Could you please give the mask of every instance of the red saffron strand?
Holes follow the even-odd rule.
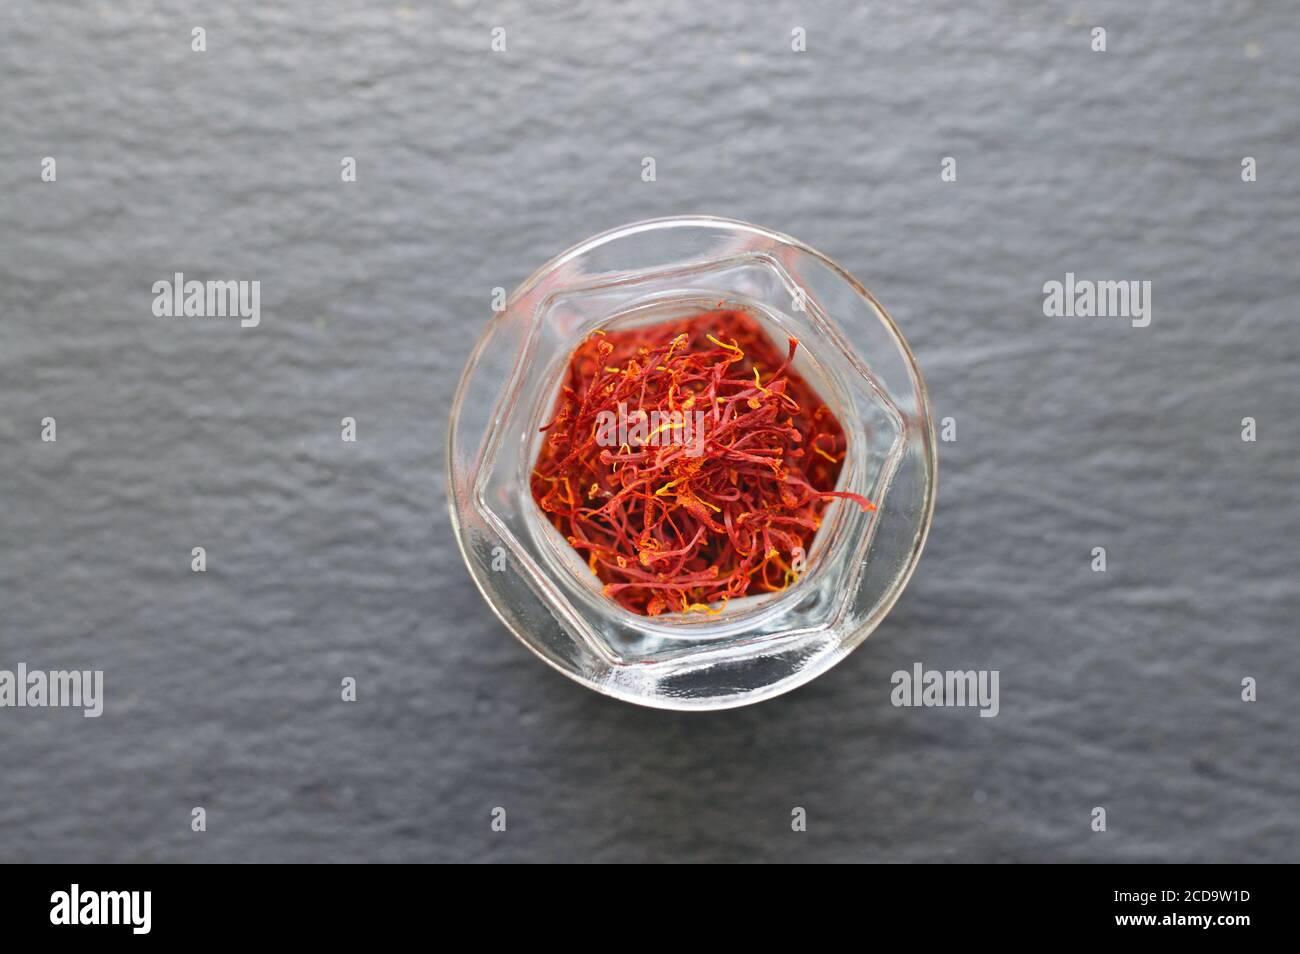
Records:
[[[752,593],[782,590],[797,579],[796,554],[807,554],[828,502],[841,497],[869,511],[875,506],[863,496],[834,489],[848,445],[843,427],[806,381],[791,369],[798,344],[792,337],[784,354],[775,347],[752,314],[720,307],[686,319],[591,335],[573,351],[530,483],[536,503],[604,585],[605,594],[629,611],[651,616],[666,612],[717,612],[713,605]]]

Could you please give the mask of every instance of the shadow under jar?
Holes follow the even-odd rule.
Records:
[[[468,364],[453,403],[448,455],[451,521],[474,581],[507,627],[546,662],[588,687],[627,701],[671,709],[717,709],[747,704],[787,691],[829,668],[871,633],[898,597],[919,558],[933,510],[936,473],[934,437],[926,389],[906,343],[885,311],[854,279],[827,258],[788,237],[744,223],[705,217],[681,217],[638,223],[596,236],[558,257],[524,282],[486,329]],[[799,341],[792,368],[839,420],[848,441],[835,489],[868,498],[877,509],[865,511],[847,499],[827,503],[799,578],[781,591],[739,597],[714,607],[714,611],[640,615],[610,599],[585,560],[556,529],[533,497],[530,482],[572,353],[591,333],[652,326],[721,308],[733,308],[754,318],[781,353],[789,337]]]

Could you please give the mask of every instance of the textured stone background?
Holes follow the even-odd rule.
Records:
[[[105,669],[107,712],[96,721],[69,710],[0,709],[0,860],[1300,860],[1297,675],[1300,208],[1300,14],[1287,2],[970,4],[569,4],[188,4],[4,3],[0,21],[0,667]],[[626,220],[707,211],[787,230],[838,259],[873,289],[901,324],[959,441],[942,445],[939,505],[927,552],[906,595],[868,644],[824,678],[774,702],[718,715],[677,715],[610,702],[549,672],[502,628],[474,590],[449,533],[442,454],[451,394],[497,285],[510,288],[561,248]],[[151,283],[174,273],[262,281],[262,327],[153,318]],[[1154,282],[1152,327],[1043,317],[1041,284],[1066,273]],[[889,674],[914,664],[1001,670],[1001,715],[891,707]],[[358,677],[360,702],[339,702],[341,676]],[[207,575],[189,572],[191,546],[208,548]],[[488,52],[491,27],[507,27],[508,53]],[[340,183],[341,156],[358,158],[359,182]],[[1108,53],[1089,50],[1090,26],[1108,28]],[[357,444],[338,440],[343,415],[359,420]],[[943,155],[958,157],[958,182],[939,182]],[[507,834],[487,829],[495,805],[509,809]],[[793,805],[808,808],[808,833],[789,831]],[[1259,182],[1240,181],[1242,156],[1258,158]],[[43,416],[58,418],[58,443],[39,441]],[[208,808],[209,831],[190,832],[192,806]],[[1239,700],[1245,675],[1259,678],[1259,702]],[[1109,831],[1089,831],[1094,805],[1108,808]],[[1088,568],[1095,545],[1109,549],[1108,573]],[[190,52],[191,27],[207,28],[208,52]],[[807,28],[808,52],[790,52],[791,27]],[[658,182],[639,180],[644,155],[657,157]],[[58,182],[39,181],[45,155],[57,157]],[[1258,443],[1239,439],[1246,415],[1258,419]]]

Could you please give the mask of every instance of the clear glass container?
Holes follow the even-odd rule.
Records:
[[[490,320],[466,367],[453,403],[447,456],[452,526],[474,581],[503,623],[543,660],[585,686],[627,701],[670,709],[717,709],[757,702],[798,686],[834,665],[873,631],[897,599],[919,559],[933,512],[936,478],[935,440],[926,389],[907,344],[884,308],[855,279],[828,258],[787,236],[741,222],[692,215],[635,223],[599,235],[558,256],[526,280]],[[718,614],[683,613],[646,617],[622,608],[602,593],[600,582],[541,512],[531,493],[529,480],[571,351],[594,330],[655,323],[715,308],[721,303],[752,313],[776,343],[794,336],[801,344],[793,367],[835,412],[849,441],[837,488],[867,496],[878,509],[865,512],[845,499],[829,503],[799,579],[781,592],[731,600]]]

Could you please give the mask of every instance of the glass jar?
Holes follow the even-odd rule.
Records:
[[[790,237],[742,222],[693,215],[635,223],[598,235],[558,256],[527,279],[492,318],[474,350],[453,401],[447,460],[452,525],[472,577],[492,609],[519,639],[550,665],[588,687],[627,701],[671,709],[716,709],[748,704],[790,690],[829,668],[870,635],[896,601],[917,563],[930,523],[935,497],[936,449],[928,397],[919,370],[897,326],[870,293],[833,261]],[[755,316],[776,343],[794,336],[800,344],[793,367],[835,413],[849,438],[837,489],[861,494],[876,504],[873,512],[839,499],[828,504],[799,578],[781,592],[733,599],[717,614],[677,613],[648,617],[626,610],[603,594],[600,581],[536,506],[529,481],[571,352],[592,332],[660,322],[721,306],[740,308]]]

